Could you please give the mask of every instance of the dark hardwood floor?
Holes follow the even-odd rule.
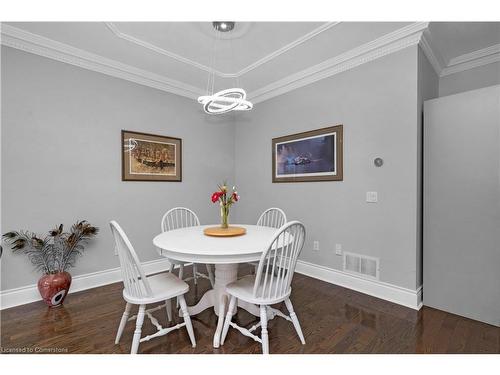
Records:
[[[291,323],[278,317],[269,322],[270,353],[490,353],[500,353],[500,328],[427,307],[418,311],[301,275],[296,273],[293,283],[292,301],[302,326],[307,345],[301,345]],[[114,337],[125,304],[121,296],[122,284],[118,283],[68,295],[63,307],[49,309],[41,301],[1,311],[1,345],[3,354],[15,348],[24,348],[26,352],[111,353],[129,353],[135,324],[129,321],[119,345],[114,345]],[[217,318],[212,309],[192,318],[198,347],[192,349],[185,329],[177,330],[168,335],[140,344],[139,353],[261,353],[260,345],[231,328],[229,332],[225,345],[218,349],[212,347],[212,336],[216,326]],[[210,286],[203,278],[196,289],[190,281],[191,289],[187,297],[188,304],[194,304]],[[239,325],[249,325],[256,321],[254,317],[240,309],[236,319]],[[142,334],[156,332],[149,320],[145,319]],[[166,326],[166,317],[162,310],[154,313],[162,325]]]

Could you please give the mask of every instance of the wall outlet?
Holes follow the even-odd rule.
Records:
[[[342,255],[342,245],[340,244],[335,244],[335,254],[338,255]]]
[[[319,251],[319,241],[313,241],[313,250],[315,251]]]
[[[373,192],[373,191],[371,192],[366,192],[366,202],[372,203],[376,203],[378,200],[378,196],[377,192]]]

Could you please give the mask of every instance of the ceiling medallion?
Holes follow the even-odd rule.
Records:
[[[228,21],[213,21],[212,24],[215,30],[222,32],[228,32],[234,29],[235,23],[236,22]]]
[[[235,22],[223,21],[212,22],[216,35],[214,46],[212,60],[212,68],[209,74],[207,88],[207,95],[198,97],[198,102],[203,105],[204,111],[208,114],[221,114],[233,111],[247,111],[253,109],[253,104],[246,99],[246,90],[237,87],[214,92],[215,80],[215,55],[217,43],[222,32],[228,32],[234,29]],[[236,79],[237,86],[239,83],[238,77]]]

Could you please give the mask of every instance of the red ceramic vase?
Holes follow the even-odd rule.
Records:
[[[69,291],[72,279],[71,275],[67,272],[61,272],[54,274],[47,274],[41,277],[38,282],[38,289],[45,303],[50,307],[54,307],[62,305],[65,298]]]

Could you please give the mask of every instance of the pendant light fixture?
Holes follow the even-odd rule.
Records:
[[[211,60],[212,69],[209,73],[207,87],[207,95],[201,96],[198,98],[198,102],[203,105],[204,111],[209,114],[221,114],[233,111],[245,111],[253,109],[253,104],[246,99],[246,93],[244,89],[240,88],[232,88],[223,90],[218,92],[214,92],[215,80],[215,67],[217,43],[220,38],[221,33],[229,32],[234,29],[235,22],[223,21],[217,21],[212,23],[215,33],[213,53]],[[239,80],[236,76],[236,83],[239,87]]]

